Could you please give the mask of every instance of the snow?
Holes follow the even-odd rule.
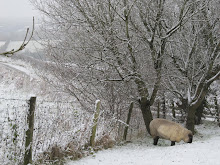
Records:
[[[0,84],[0,97],[3,98],[14,98],[12,99],[18,98],[22,98],[27,99],[27,97],[39,94],[40,93],[44,93],[45,90],[40,90],[39,86],[43,87],[44,82],[37,76],[35,71],[31,66],[31,65],[21,61],[15,61],[10,58],[2,57],[0,57],[0,72],[1,70],[0,77],[1,75]],[[35,88],[32,87],[34,86]]]
[[[64,148],[73,137],[77,137],[82,144],[89,136],[88,135],[91,126],[89,121],[92,121],[88,115],[87,120],[82,120],[86,114],[81,112],[78,107],[80,105],[69,103],[58,103],[48,102],[54,93],[52,88],[37,75],[35,70],[27,63],[20,61],[13,61],[12,59],[4,57],[0,57],[0,95],[1,99],[0,116],[0,126],[4,129],[0,129],[0,139],[5,139],[15,131],[23,131],[19,129],[7,129],[11,128],[10,124],[25,125],[24,115],[27,110],[27,104],[26,99],[29,99],[33,95],[37,95],[37,105],[36,118],[38,122],[34,123],[36,128],[35,133],[34,153],[33,156],[35,161],[38,157],[36,155],[43,152],[48,149],[48,146],[56,142]],[[91,156],[82,159],[77,161],[68,161],[65,165],[136,165],[149,164],[162,165],[171,164],[180,165],[185,164],[216,165],[220,164],[220,158],[219,154],[220,148],[220,128],[216,126],[216,123],[209,121],[202,125],[195,127],[199,133],[195,136],[192,144],[189,144],[181,142],[171,147],[169,141],[159,140],[158,146],[152,146],[152,138],[148,136],[144,139],[138,140],[128,144],[115,147],[111,149],[100,151]],[[3,156],[10,156],[0,161],[0,164],[11,164],[3,161],[10,159],[19,157],[14,153],[18,150],[14,150],[11,138],[10,141],[0,141],[0,159]],[[97,128],[101,135],[105,120],[104,117],[100,119],[100,128]],[[24,145],[22,140],[23,134],[19,136],[18,149],[23,149]],[[15,119],[13,115],[18,116],[19,118],[19,122]],[[6,120],[9,115],[11,119],[10,122]],[[86,130],[86,133],[82,131],[82,133],[78,130]],[[101,100],[96,100],[97,105]],[[124,123],[120,119],[118,122]],[[117,120],[113,118],[112,121]],[[11,112],[17,112],[14,114]],[[66,126],[64,131],[64,125]]]
[[[4,45],[5,43],[5,41],[0,41],[0,47]]]
[[[99,104],[100,100],[96,100],[96,104],[95,102],[96,105]]]
[[[10,68],[16,69],[18,71],[22,72],[31,77],[36,78],[37,78],[36,74],[34,73],[32,72],[34,71],[29,68],[28,70],[26,66],[19,65],[17,64],[9,63],[5,63],[0,61],[0,65],[1,64],[11,67]]]
[[[143,164],[152,165],[188,165],[220,165],[220,158],[219,154],[220,148],[220,128],[214,125],[210,126],[205,125],[201,125],[197,127],[199,132],[194,138],[194,142],[190,144],[182,142],[178,143],[174,146],[170,146],[170,142],[165,140],[159,140],[158,146],[154,146],[150,137],[134,142],[128,144],[124,146],[118,146],[107,150],[101,151],[91,156],[82,159],[77,161],[70,161],[65,164],[68,165],[145,165]]]
[[[66,94],[61,93],[54,93],[55,89],[42,78],[40,74],[41,72],[35,69],[29,64],[20,60],[15,60],[11,58],[0,56],[0,131],[0,165],[19,164],[22,162],[23,158],[25,139],[24,141],[25,134],[24,134],[27,127],[26,115],[28,112],[30,96],[37,96],[36,108],[35,111],[35,126],[33,148],[33,161],[35,161],[41,157],[44,151],[48,151],[50,146],[54,146],[56,144],[63,148],[74,139],[84,144],[90,130],[90,114],[82,111],[80,105],[75,100],[75,99]],[[79,131],[83,129],[83,133]],[[17,132],[18,136],[16,138]]]

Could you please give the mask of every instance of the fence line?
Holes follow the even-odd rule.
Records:
[[[50,101],[37,99],[36,103],[35,118],[33,137],[33,162],[43,159],[50,160],[50,158],[54,156],[47,152],[55,146],[63,148],[73,144],[75,148],[79,147],[88,142],[90,137],[93,124],[93,116],[89,112],[83,111],[79,103],[72,101],[71,102],[65,101]],[[0,98],[0,164],[4,165],[17,164],[23,164],[23,162],[25,151],[25,133],[28,129],[27,124],[27,116],[29,108],[30,108],[28,99],[8,99]],[[123,109],[123,116],[121,113],[119,118],[117,114],[111,115],[106,111],[101,110],[96,133],[98,138],[102,136],[105,133],[110,134],[114,134],[114,136],[123,138],[123,136],[125,125],[122,121],[126,121],[126,117],[129,109]],[[129,125],[128,135],[126,139],[131,140],[133,135],[141,134],[144,129],[144,136],[146,131],[141,113],[136,113],[140,110],[134,107]],[[167,111],[167,113],[171,111]]]
[[[64,101],[50,101],[37,99],[36,103],[35,118],[33,137],[33,162],[43,159],[49,160],[54,156],[47,152],[55,146],[58,146],[65,149],[68,146],[73,144],[75,149],[89,142],[93,123],[93,116],[90,112],[83,111],[78,102],[70,101],[72,102]],[[0,164],[4,165],[13,164],[23,164],[23,161],[25,153],[25,133],[28,129],[27,124],[27,116],[29,108],[30,108],[28,99],[8,99],[0,98]],[[97,140],[105,134],[111,134],[113,138],[122,136],[125,126],[118,121],[125,121],[126,119],[110,115],[105,111],[101,110],[96,133]],[[137,120],[137,114],[135,108],[134,110],[129,127],[134,129],[129,129],[128,138],[134,133],[138,133],[141,123],[144,127],[142,120]],[[123,112],[126,114],[121,116],[127,116],[127,109]]]
[[[54,101],[50,100],[52,101],[46,100],[40,100],[42,99],[39,100],[38,98],[37,102],[52,103],[65,103],[72,104],[76,104],[77,101]],[[29,99],[25,99],[13,98],[0,98],[0,100],[13,101],[29,101]]]
[[[40,157],[53,146],[57,144],[58,145],[63,145],[63,147],[75,138],[81,137],[81,139],[87,139],[81,136],[89,137],[89,128],[83,135],[80,131],[84,129],[86,121],[84,120],[89,120],[89,115],[81,110],[78,104],[73,102],[65,102],[59,101],[55,102],[49,101],[37,100],[35,116],[34,138],[33,141],[33,160],[35,161],[42,158]],[[28,129],[27,124],[27,119],[28,109],[30,108],[28,100],[24,99],[10,99],[0,98],[0,160],[0,164],[4,165],[13,164],[23,164],[24,155],[25,151],[24,147],[25,145],[25,133]],[[87,127],[89,127],[89,122],[87,122]]]
[[[27,99],[20,99],[16,98],[18,99],[6,98],[0,98],[0,100],[14,101],[30,101]]]
[[[0,112],[0,131],[1,129],[0,137],[0,144],[1,148],[0,153],[0,164],[4,165],[9,164],[17,164],[22,161],[24,148],[24,135],[26,127],[26,116],[28,108],[29,107],[26,100],[20,100],[16,99],[12,100],[6,99],[3,101],[1,101]],[[12,103],[13,100],[13,105]]]

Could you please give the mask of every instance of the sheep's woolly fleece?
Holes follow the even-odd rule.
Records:
[[[150,126],[150,131],[153,138],[157,137],[158,135],[161,138],[176,142],[180,142],[182,140],[186,142],[189,142],[189,135],[193,136],[192,135],[192,132],[189,130],[185,128],[179,124],[171,121],[170,120],[160,119],[155,119],[151,121]]]

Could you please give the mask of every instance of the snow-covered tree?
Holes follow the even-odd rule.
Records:
[[[110,93],[114,93],[112,100],[121,96],[119,104],[123,104],[123,101],[132,100],[132,99],[139,100],[139,104],[144,120],[146,127],[149,133],[149,124],[152,119],[150,107],[154,104],[157,93],[160,87],[163,67],[163,61],[167,56],[167,47],[170,43],[169,39],[176,33],[182,30],[185,24],[199,9],[192,12],[193,1],[188,0],[184,0],[176,2],[171,0],[167,1],[163,0],[152,1],[140,0],[124,0],[120,1],[116,0],[68,0],[64,1],[54,0],[45,1],[37,0],[32,0],[36,7],[45,14],[45,23],[43,36],[55,41],[48,45],[48,54],[51,60],[55,62],[54,73],[58,79],[63,85],[66,91],[75,96],[81,102],[94,102],[95,98],[109,100]]]
[[[167,76],[166,83],[169,87],[168,88],[181,100],[182,104],[182,108],[184,108],[187,113],[186,127],[194,132],[195,116],[196,111],[203,102],[205,97],[208,93],[208,89],[212,83],[219,78],[220,74],[220,59],[219,54],[220,50],[219,29],[219,16],[216,14],[218,9],[216,8],[218,2],[213,0],[208,2],[202,1],[195,2],[193,9],[195,10],[202,7],[203,9],[192,17],[190,21],[183,27],[181,33],[176,34],[173,39],[173,44],[170,44],[170,56],[172,60],[173,67],[169,67],[169,75]]]

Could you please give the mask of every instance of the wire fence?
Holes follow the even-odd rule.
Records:
[[[6,165],[7,164],[18,164],[22,161],[24,150],[24,146],[25,139],[24,141],[25,136],[26,124],[27,113],[29,106],[27,100],[13,99],[14,100],[4,99],[0,99],[0,152],[0,164]]]
[[[34,124],[33,149],[33,161],[37,161],[48,150],[55,145],[59,145],[61,147],[65,147],[69,142],[73,141],[76,143],[85,143],[89,137],[90,127],[92,123],[91,115],[87,112],[83,111],[77,103],[69,102],[54,102],[37,100],[36,104]],[[0,160],[0,164],[4,165],[17,164],[22,164],[24,158],[25,148],[25,133],[28,128],[27,123],[27,119],[28,111],[30,107],[29,100],[15,99],[8,99],[0,98]]]
[[[75,102],[50,101],[40,100],[37,98],[35,110],[34,121],[33,141],[32,148],[32,158],[34,163],[39,164],[44,164],[50,161],[53,156],[49,151],[55,146],[64,149],[73,144],[76,150],[89,142],[93,123],[93,114],[86,111],[79,104]],[[26,132],[29,128],[27,122],[30,106],[30,99],[10,99],[0,98],[0,164],[5,165],[10,165],[23,164],[24,162],[25,148]],[[119,115],[117,114],[109,115],[107,111],[101,110],[98,122],[96,139],[98,139],[105,134],[111,134],[113,139],[120,140],[123,136],[126,118],[128,112],[126,109]],[[146,131],[142,117],[137,108],[134,108],[129,126],[128,136],[128,140],[146,133]]]
[[[41,101],[37,103],[35,118],[34,144],[33,149],[34,153],[33,155],[34,159],[39,159],[38,154],[42,153],[55,145],[59,145],[60,147],[64,147],[70,142],[74,140],[75,143],[80,143],[82,144],[86,142],[89,136],[89,128],[91,124],[92,120],[91,115],[81,109],[79,105],[73,103],[63,102],[47,102]]]

